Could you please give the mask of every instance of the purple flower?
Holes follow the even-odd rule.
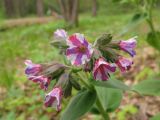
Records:
[[[55,87],[52,91],[45,96],[45,102],[44,103],[46,107],[53,107],[57,109],[57,111],[60,111],[61,107],[62,92],[62,89],[59,87]]]
[[[120,41],[119,45],[120,49],[128,53],[133,57],[135,54],[136,56],[136,51],[135,53],[134,49],[136,46],[136,42],[137,44],[136,38],[135,40],[136,37],[132,38],[128,39],[130,40],[124,41]]]
[[[64,30],[62,29],[58,29],[54,32],[54,36],[56,39],[65,40],[67,39],[67,32]]]
[[[77,33],[72,35],[67,39],[67,43],[69,46],[69,48],[67,48],[66,53],[67,58],[71,61],[72,65],[76,65],[76,66],[84,64],[89,61],[92,55],[93,51],[92,47],[91,46],[86,40],[82,34]]]
[[[121,72],[125,72],[130,69],[132,64],[133,64],[133,62],[121,56],[120,56],[118,60],[115,62],[118,67],[120,68]]]
[[[108,80],[109,76],[110,71],[111,72],[115,72],[116,68],[116,67],[114,64],[110,64],[103,59],[104,58],[98,58],[100,59],[96,60],[93,70],[94,79],[99,80],[105,81]]]
[[[29,60],[26,60],[25,63],[27,67],[26,66],[25,73],[27,75],[35,75],[41,71],[41,65],[39,64],[35,64],[31,62],[33,61]]]
[[[42,76],[28,76],[28,79],[34,82],[39,84],[41,89],[47,90],[50,83],[50,79],[48,77]]]

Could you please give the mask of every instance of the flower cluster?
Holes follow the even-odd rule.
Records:
[[[136,53],[135,53],[134,49],[136,46],[136,41],[135,37],[128,40],[112,41],[112,36],[109,34],[105,34],[100,37],[96,40],[94,44],[89,43],[83,34],[77,33],[72,34],[74,35],[68,35],[66,31],[62,29],[58,29],[58,30],[54,32],[54,39],[52,43],[53,46],[59,48],[64,56],[71,62],[69,62],[65,65],[57,63],[52,63],[47,65],[41,64],[35,64],[30,60],[26,60],[25,63],[27,66],[25,72],[29,80],[39,84],[42,89],[47,90],[48,87],[51,81],[56,79],[56,82],[54,87],[52,91],[47,94],[45,98],[45,106],[50,107],[54,107],[59,111],[61,108],[60,101],[61,103],[62,96],[67,97],[71,95],[71,93],[72,87],[76,88],[78,91],[80,88],[79,82],[74,79],[74,74],[75,74],[80,70],[84,70],[84,72],[89,72],[91,73],[93,77],[91,77],[95,80],[105,81],[109,79],[110,73],[111,73],[115,72],[117,67],[119,68],[121,72],[125,72],[128,71],[133,63],[132,61],[124,57],[117,52],[115,51],[121,50],[127,53],[133,57],[134,57]],[[73,66],[77,66],[75,67],[80,68],[82,69],[75,70]]]

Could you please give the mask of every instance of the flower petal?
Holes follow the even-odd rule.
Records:
[[[137,43],[135,37],[133,38],[128,39],[130,40],[124,41],[120,41],[120,44],[119,42],[120,49],[121,49],[126,52],[129,53],[133,58],[135,54],[136,56],[136,52],[134,51],[134,47],[135,48]]]
[[[81,44],[80,40],[77,38],[76,34],[69,36],[68,41],[67,39],[67,44],[70,46],[80,46]]]
[[[45,104],[46,107],[53,107],[57,109],[57,111],[60,111],[61,107],[62,92],[62,89],[58,87],[57,87],[55,88],[51,91],[51,92],[46,95],[44,104]]]
[[[67,32],[65,30],[61,29],[57,29],[54,33],[54,37],[57,39],[63,40],[67,39]]]
[[[25,73],[27,75],[35,75],[41,71],[41,65],[39,64],[33,64],[31,60],[26,60],[25,63],[27,67],[26,66]]]
[[[133,64],[133,62],[123,57],[119,57],[119,58],[116,62],[117,65],[121,71],[121,72],[125,72],[130,69],[132,64]]]
[[[77,47],[71,47],[73,48],[69,48],[66,50],[66,54],[67,56],[71,54],[76,54],[78,51]]]
[[[116,68],[117,67],[113,64],[110,64],[103,59],[104,58],[98,58],[100,59],[96,60],[93,70],[93,74],[95,79],[98,80],[102,80],[103,81],[108,80],[109,76],[110,71],[111,72],[115,72]]]

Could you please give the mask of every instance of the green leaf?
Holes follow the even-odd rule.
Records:
[[[94,103],[95,103],[96,97],[96,92],[94,91],[83,90],[74,97],[72,99],[66,109],[62,115],[61,120],[75,120],[82,116],[83,115],[90,110]]]
[[[139,22],[139,21],[143,20],[147,17],[147,13],[137,13],[135,14],[134,14],[130,22],[131,23]]]
[[[160,51],[160,39],[159,41],[160,37],[160,32],[158,31],[156,32],[152,32],[148,33],[147,38],[147,42],[153,47]]]
[[[141,22],[145,22],[144,21],[147,17],[147,13],[137,13],[133,15],[129,23],[128,22],[128,26],[127,24],[119,34],[122,35],[124,34],[135,27],[136,26],[140,24]]]
[[[160,80],[144,80],[139,83],[133,86],[132,90],[139,92],[141,94],[147,95],[151,95],[160,96]]]
[[[107,80],[109,81],[99,81],[93,80],[92,82],[95,86],[99,86],[109,88],[113,88],[123,90],[130,90],[130,87],[126,85],[122,82],[118,80],[112,79]]]
[[[104,109],[108,112],[111,112],[118,108],[121,102],[122,98],[122,91],[120,90],[108,88],[100,87],[96,87],[97,95],[99,97]]]
[[[150,119],[148,120],[160,120],[160,113],[154,116]]]

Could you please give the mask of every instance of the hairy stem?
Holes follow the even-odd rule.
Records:
[[[102,105],[98,96],[97,95],[96,105],[97,105],[100,112],[104,119],[105,120],[109,120],[109,115],[108,114],[104,109]],[[81,81],[85,86],[86,87],[90,90],[93,90],[94,88],[94,86],[90,85],[85,81],[87,80],[84,80],[80,73],[77,73],[81,79],[80,78]]]
[[[97,97],[96,105],[98,106],[99,110],[102,115],[104,119],[105,120],[109,120],[109,115],[108,114],[104,109],[102,105],[98,96]]]

